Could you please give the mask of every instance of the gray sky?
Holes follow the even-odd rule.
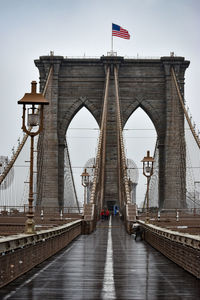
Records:
[[[173,50],[176,55],[183,56],[191,62],[186,74],[185,97],[198,128],[200,128],[200,122],[199,118],[200,104],[198,92],[198,81],[200,77],[200,61],[199,57],[200,43],[199,29],[200,25],[200,1],[194,0],[105,0],[98,1],[92,0],[39,0],[0,0],[0,29],[1,45],[0,49],[1,59],[0,77],[1,97],[0,120],[0,155],[10,155],[12,146],[17,144],[17,139],[21,134],[21,107],[18,107],[17,102],[24,94],[30,90],[30,82],[38,79],[38,71],[33,61],[40,56],[49,54],[52,49],[56,55],[71,56],[98,56],[105,55],[111,49],[111,22],[115,23],[127,29],[132,36],[129,41],[118,38],[114,38],[114,50],[121,56],[154,56],[158,57],[168,55]]]

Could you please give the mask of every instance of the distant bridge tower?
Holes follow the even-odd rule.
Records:
[[[131,195],[131,199],[133,204],[136,204],[136,190],[138,182],[139,176],[138,168],[135,162],[131,159],[127,159],[127,170],[129,181]]]
[[[91,191],[93,183],[94,174],[95,166],[95,158],[90,158],[86,163],[83,169],[83,172],[86,168],[87,169],[87,173],[88,173],[90,177],[89,178],[89,185],[87,189],[87,201],[85,202],[89,203],[90,195],[91,195]]]

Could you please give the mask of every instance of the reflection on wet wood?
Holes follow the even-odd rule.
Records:
[[[68,247],[58,254],[0,291],[0,298],[10,294],[10,299],[41,299],[44,297],[47,299],[74,299],[78,300],[83,299],[89,300],[106,299],[117,299],[121,300],[126,299],[148,300],[167,299],[200,299],[200,281],[170,261],[150,246],[144,242],[139,240],[135,241],[133,236],[129,236],[125,231],[122,223],[118,218],[114,216],[110,227],[108,221],[100,222],[97,229],[93,234],[81,236],[71,243]]]

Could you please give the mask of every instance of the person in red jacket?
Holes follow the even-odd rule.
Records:
[[[108,209],[107,209],[105,214],[106,216],[106,220],[110,219],[109,218],[110,213]]]
[[[102,220],[104,220],[105,214],[104,209],[102,209],[100,213],[101,219]]]

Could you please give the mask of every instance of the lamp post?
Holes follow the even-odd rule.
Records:
[[[34,156],[33,158],[34,146],[34,137],[42,131],[43,127],[43,113],[44,105],[48,105],[49,103],[44,97],[41,93],[36,93],[37,82],[32,80],[31,86],[32,84],[31,93],[25,93],[24,97],[18,101],[18,104],[22,104],[23,106],[22,124],[22,128],[25,133],[31,137],[30,154],[30,171],[29,186],[28,211],[27,218],[25,226],[25,233],[30,234],[35,233],[35,223],[33,219],[34,216],[33,211],[33,164]],[[36,131],[31,130],[35,127],[37,127]],[[26,117],[27,119],[27,126],[26,123]],[[26,114],[26,109],[27,111],[27,117]]]
[[[82,185],[84,188],[84,205],[86,204],[87,190],[87,188],[89,184],[89,176],[91,176],[87,173],[87,169],[85,168],[83,173],[81,174],[82,180]]]
[[[147,208],[146,221],[148,224],[149,220],[149,187],[150,179],[153,173],[153,170],[154,158],[150,156],[150,151],[147,151],[147,156],[143,158],[144,159],[140,162],[143,162],[143,175],[146,176],[147,180],[147,191],[146,195],[147,203]]]

